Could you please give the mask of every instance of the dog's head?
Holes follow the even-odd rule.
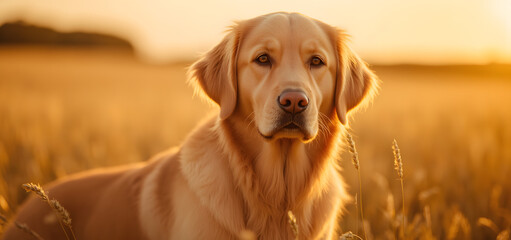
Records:
[[[220,106],[220,117],[223,121],[236,113],[253,122],[258,131],[265,139],[276,139],[283,138],[298,139],[306,142],[315,138],[323,122],[333,120],[337,115],[337,120],[346,125],[348,113],[374,94],[377,84],[377,79],[367,66],[346,44],[346,36],[342,31],[321,22],[296,13],[275,13],[240,22],[231,29],[224,40],[191,67],[191,75],[208,96]]]

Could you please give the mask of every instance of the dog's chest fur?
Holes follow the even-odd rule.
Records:
[[[329,231],[331,218],[336,218],[340,204],[345,196],[343,183],[337,173],[331,160],[331,155],[338,148],[335,144],[323,146],[318,145],[331,142],[321,136],[316,144],[306,145],[283,141],[278,144],[263,147],[259,155],[253,156],[248,155],[239,144],[232,130],[212,119],[192,133],[183,146],[179,154],[179,164],[184,182],[190,189],[189,193],[172,192],[172,194],[190,194],[188,204],[195,202],[199,205],[196,213],[173,211],[175,219],[163,221],[174,224],[181,219],[199,218],[203,223],[208,218],[211,222],[210,226],[215,226],[222,230],[215,230],[219,238],[237,238],[243,230],[250,230],[262,239],[292,239],[294,235],[288,222],[288,211],[291,210],[296,215],[301,239],[314,239]],[[185,235],[176,235],[175,230],[198,237],[212,238],[212,236],[199,235],[203,226],[197,226],[193,231],[182,225],[178,228],[170,226],[173,236],[185,237]],[[173,209],[188,208],[180,203],[172,202]],[[316,145],[322,149],[314,149]]]

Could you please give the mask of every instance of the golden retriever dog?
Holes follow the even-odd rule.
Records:
[[[346,36],[342,31],[314,19],[295,13],[273,13],[240,22],[234,25],[220,43],[192,65],[189,72],[191,82],[210,99],[219,105],[219,113],[206,120],[189,135],[181,146],[160,154],[148,162],[120,168],[93,171],[68,177],[46,186],[51,199],[55,198],[69,211],[76,239],[237,239],[243,231],[251,231],[259,239],[294,239],[294,234],[288,223],[288,210],[296,216],[300,239],[330,239],[338,237],[337,227],[340,213],[349,198],[343,180],[339,174],[338,155],[349,112],[369,100],[376,90],[378,80],[368,67],[346,44]],[[26,224],[45,239],[66,239],[58,221],[45,202],[32,196],[19,210],[13,220]],[[24,239],[27,234],[12,226],[5,231],[4,239]]]

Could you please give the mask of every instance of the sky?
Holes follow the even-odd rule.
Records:
[[[511,0],[332,0],[328,1],[286,0],[279,1],[271,0],[248,1],[242,0],[186,0],[182,1],[166,0],[1,0],[0,4],[0,24],[21,20],[30,24],[49,27],[62,32],[87,31],[109,34],[126,39],[132,43],[140,57],[153,62],[163,62],[184,59],[194,59],[220,41],[229,25],[236,21],[276,11],[299,12],[345,30],[352,36],[351,45],[362,58],[373,64],[468,64],[511,63]]]

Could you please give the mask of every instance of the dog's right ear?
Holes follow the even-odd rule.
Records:
[[[220,106],[220,118],[223,120],[229,117],[235,110],[237,99],[237,79],[236,66],[240,37],[236,27],[233,27],[220,43],[192,65],[189,71],[190,81],[196,82],[196,88],[201,88],[206,95]]]

